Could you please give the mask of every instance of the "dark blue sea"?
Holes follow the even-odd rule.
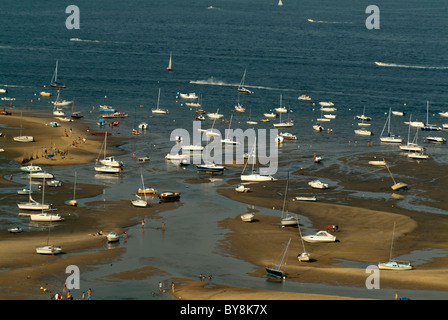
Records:
[[[150,155],[152,161],[143,174],[159,188],[186,187],[185,179],[198,177],[194,168],[181,169],[166,164],[164,157],[174,145],[169,136],[176,127],[191,131],[196,112],[179,99],[179,93],[195,92],[201,96],[202,108],[208,112],[220,111],[228,119],[233,115],[232,127],[246,129],[248,117],[260,121],[264,114],[279,106],[280,95],[295,124],[286,130],[298,136],[299,141],[279,147],[279,179],[285,179],[287,171],[304,167],[303,157],[310,157],[315,152],[327,156],[330,165],[349,153],[346,147],[349,141],[374,141],[373,151],[384,151],[378,140],[390,108],[405,112],[405,117],[391,118],[395,133],[407,139],[409,117],[425,121],[429,102],[429,122],[442,126],[444,119],[437,113],[448,111],[448,4],[445,0],[376,1],[380,12],[380,29],[368,29],[366,25],[368,1],[340,0],[283,1],[284,6],[278,6],[276,0],[183,1],[179,0],[153,1],[22,1],[2,0],[0,15],[0,89],[8,89],[0,95],[15,98],[13,108],[52,111],[51,99],[38,96],[40,91],[56,92],[49,86],[58,60],[58,80],[68,86],[61,91],[61,99],[75,99],[76,107],[94,127],[99,116],[98,105],[106,104],[129,114],[113,132],[115,136],[132,138],[121,148],[128,152],[121,159],[127,163],[127,174],[125,179],[91,179],[92,165],[83,165],[76,169],[81,182],[102,184],[107,187],[102,199],[132,199],[135,185],[141,180],[138,165],[131,162],[130,154],[135,151],[138,156]],[[173,275],[194,278],[205,269],[214,270],[216,282],[265,288],[272,288],[270,283],[246,275],[254,266],[216,254],[215,242],[224,236],[223,231],[212,227],[220,220],[244,212],[246,205],[233,202],[216,194],[213,186],[191,185],[185,191],[183,209],[166,213],[175,237],[160,237],[160,233],[147,234],[140,241],[155,251],[131,248],[115,272],[147,264],[166,269]],[[114,290],[109,290],[111,284],[100,279],[104,268],[85,276],[103,299],[152,299],[146,295],[156,289],[159,280],[113,284]],[[314,132],[312,126],[321,115],[319,101],[332,101],[337,109],[337,118],[325,126],[334,130],[332,135]],[[372,137],[356,137],[353,131],[356,127],[354,116],[363,114],[372,117]],[[66,29],[66,19],[71,15],[64,10],[73,4],[79,7],[80,29]],[[246,69],[245,86],[254,92],[238,96],[247,112],[231,112],[238,100],[237,88]],[[430,146],[428,151],[436,162],[448,163],[446,146]],[[336,293],[334,289],[316,286],[310,289],[288,283],[283,290]],[[4,213],[0,224],[27,223],[14,213]],[[166,116],[153,116],[150,110],[156,107],[159,87],[161,91],[160,107],[170,111]],[[143,121],[149,123],[149,129],[136,139],[130,130]],[[73,172],[67,173],[61,168],[52,168],[62,180],[73,181]],[[18,164],[4,162],[2,170],[17,170]],[[217,200],[222,206],[221,215],[212,215]],[[254,128],[272,129],[272,122],[260,123]],[[172,52],[173,72],[165,71]],[[224,176],[238,177],[239,171],[231,169]],[[312,101],[298,101],[301,94],[309,95]],[[229,124],[217,123],[215,128],[223,131]],[[238,275],[230,274],[226,265],[234,268]],[[440,209],[425,207],[429,212],[440,213]],[[213,122],[207,119],[202,125],[209,128]],[[197,210],[197,201],[204,202],[202,210]],[[1,100],[1,106],[10,106],[10,101]],[[446,130],[435,134],[447,138]],[[133,237],[140,237],[138,227]],[[404,201],[403,206],[415,205]],[[2,211],[10,212],[2,205]]]

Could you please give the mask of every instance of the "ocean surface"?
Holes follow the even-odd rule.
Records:
[[[80,14],[80,29],[67,29],[65,8],[73,3],[66,1],[20,1],[4,0],[1,5],[0,70],[0,89],[6,89],[16,108],[51,111],[55,90],[48,87],[58,60],[58,80],[68,86],[61,91],[61,98],[75,101],[75,106],[94,131],[101,104],[109,105],[129,114],[112,131],[115,136],[131,138],[122,148],[128,152],[119,159],[125,162],[126,176],[119,178],[92,177],[92,165],[81,165],[67,173],[65,168],[52,168],[53,173],[64,182],[71,183],[76,170],[80,183],[96,183],[107,187],[103,195],[94,199],[79,199],[80,205],[90,201],[131,199],[140,180],[139,165],[132,161],[131,154],[151,157],[150,163],[143,166],[144,178],[160,190],[182,189],[182,207],[162,214],[170,229],[169,236],[154,228],[142,235],[139,227],[130,228],[130,238],[139,239],[141,247],[129,246],[123,260],[83,275],[83,279],[94,287],[97,295],[105,299],[165,299],[147,294],[157,289],[159,277],[146,281],[111,282],[101,276],[149,264],[179,276],[195,278],[201,273],[213,273],[215,282],[279,290],[279,285],[246,275],[254,266],[217,253],[216,241],[224,238],[226,232],[216,227],[219,220],[244,212],[248,206],[227,199],[215,193],[221,179],[238,178],[240,169],[231,168],[208,184],[187,184],[185,180],[199,177],[193,166],[182,168],[166,162],[164,157],[176,143],[169,138],[174,129],[185,129],[191,133],[196,115],[195,108],[187,107],[178,94],[194,92],[200,95],[203,109],[209,113],[219,110],[228,120],[232,116],[232,128],[273,129],[272,121],[252,126],[245,124],[249,118],[259,121],[281,103],[290,109],[294,126],[285,130],[297,135],[298,141],[279,146],[279,169],[275,177],[285,179],[288,172],[309,165],[302,158],[324,153],[327,166],[337,162],[336,158],[355,153],[345,147],[348,143],[374,141],[371,152],[392,149],[378,142],[390,109],[406,112],[404,117],[391,117],[393,132],[407,139],[409,117],[442,126],[444,119],[437,113],[448,111],[448,3],[444,1],[382,1],[376,5],[380,8],[380,29],[366,29],[366,7],[372,3],[365,1],[283,1],[281,8],[275,0],[211,1],[76,1]],[[280,288],[286,290],[385,298],[394,296],[392,291],[374,292],[349,288],[286,283]],[[314,132],[312,126],[322,114],[319,101],[331,101],[335,104],[337,118],[323,125],[334,134]],[[11,225],[28,223],[11,208],[1,204],[0,229],[5,229]],[[356,116],[364,113],[371,118],[373,137],[355,136]],[[427,152],[436,163],[448,163],[446,145],[427,145]],[[0,155],[0,170],[5,173],[19,169],[19,164],[8,161]],[[148,130],[136,138],[130,131],[143,121],[149,124]],[[168,115],[155,116],[150,111],[157,106],[159,88],[161,108],[170,110]],[[246,70],[245,85],[254,93],[237,95],[237,89]],[[437,298],[438,293],[411,292],[414,297]],[[411,194],[401,205],[408,208],[418,205]],[[247,111],[239,114],[231,111],[239,100]],[[443,210],[422,205],[423,211],[446,214]],[[229,124],[217,121],[214,127],[223,133]],[[39,97],[40,90],[54,93],[52,98]],[[4,188],[0,192],[4,198],[16,189]],[[266,214],[278,214],[278,210],[256,208]],[[165,71],[172,53],[173,72]],[[310,95],[312,101],[298,101],[301,94]],[[433,134],[447,138],[447,131],[439,131]],[[201,126],[208,128],[213,124],[208,118]],[[1,106],[10,106],[10,101],[0,100]],[[26,177],[14,177],[26,184]]]

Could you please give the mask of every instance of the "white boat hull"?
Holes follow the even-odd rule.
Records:
[[[42,222],[56,222],[61,221],[63,220],[61,216],[57,214],[48,214],[45,213],[41,214],[34,214],[30,215],[30,217],[31,221]]]
[[[250,181],[255,182],[270,181],[274,181],[278,180],[276,179],[271,176],[266,176],[258,174],[252,174],[248,175],[241,175],[241,181]]]
[[[242,221],[247,222],[252,222],[254,218],[254,214],[252,213],[245,213],[247,214],[242,214],[241,217]]]
[[[36,248],[36,253],[40,254],[53,255],[62,253],[62,249],[61,247],[57,247],[48,245],[49,246],[40,247]]]

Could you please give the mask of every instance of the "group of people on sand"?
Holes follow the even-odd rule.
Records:
[[[334,232],[338,231],[338,225],[328,225],[327,227],[327,231],[329,232],[333,231]]]

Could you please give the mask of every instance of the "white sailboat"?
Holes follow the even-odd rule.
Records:
[[[380,141],[384,143],[402,143],[403,139],[400,137],[393,135],[392,134],[390,128],[391,113],[391,109],[389,109],[389,114],[382,131],[381,134]],[[387,125],[387,136],[383,136],[383,134],[386,128]]]
[[[293,122],[294,121],[290,120],[286,122],[282,122],[282,113],[286,113],[284,112],[284,108],[289,115],[289,110],[286,110],[286,108],[281,106],[282,102],[282,95],[280,95],[280,107],[275,109],[276,111],[280,113],[279,122],[280,123],[275,123],[273,124],[274,128],[282,128],[291,127],[293,126]],[[279,111],[280,110],[282,111]]]
[[[439,131],[443,129],[440,127],[438,127],[432,124],[429,124],[429,101],[427,101],[427,113],[426,122],[422,128],[421,126],[421,130],[430,131]]]
[[[131,200],[131,202],[134,206],[139,207],[147,207],[147,204],[146,193],[143,193],[144,197],[144,199],[141,198],[138,194],[136,195],[137,199],[133,200]],[[145,188],[143,178],[142,167],[141,170],[141,175],[142,189],[144,190]]]
[[[159,107],[160,97],[160,93],[161,89],[159,88],[158,96],[157,107],[156,109],[152,109],[152,113],[155,114],[166,114],[168,113],[168,109],[162,109]]]
[[[230,129],[232,121],[233,116],[232,114],[230,120],[229,124],[229,128],[226,134],[226,138],[221,140],[221,143],[224,144],[229,144],[238,145],[239,143],[239,142],[232,139],[233,140],[229,139],[229,137]]]
[[[19,209],[26,210],[47,210],[51,208],[52,207],[48,204],[40,203],[34,200],[31,195],[32,191],[31,190],[31,178],[30,176],[29,187],[29,193],[28,191],[29,198],[28,202],[18,202],[17,204]]]
[[[288,171],[288,176],[286,184],[285,192],[284,197],[282,209],[282,214],[281,223],[283,227],[288,226],[294,226],[299,224],[297,215],[290,214],[288,211],[285,212],[286,201],[288,188],[289,184],[289,173]]]
[[[408,262],[400,262],[393,260],[392,259],[393,246],[395,227],[395,221],[394,224],[391,243],[390,253],[390,257],[388,262],[380,263],[378,264],[378,268],[381,270],[392,270],[403,271],[412,270],[413,266]]]
[[[299,254],[298,255],[297,257],[300,262],[309,262],[311,258],[311,254],[306,251],[304,244],[300,227],[300,223],[298,226],[298,227],[303,249],[303,252]]]
[[[53,214],[45,212],[44,213],[44,209],[42,209],[42,212],[38,214],[32,214],[30,215],[30,219],[31,221],[42,222],[56,222],[61,221],[64,219],[58,214]],[[44,204],[45,184],[45,180],[42,187],[42,204]]]
[[[21,120],[20,135],[18,136],[13,137],[13,140],[17,142],[22,142],[26,143],[35,141],[33,136],[23,136],[22,133],[23,126],[22,125],[22,112],[21,114]]]
[[[107,133],[103,136],[105,136],[104,145],[104,157],[100,162],[97,158],[94,168],[96,172],[105,173],[120,173],[122,170],[122,165],[121,161],[117,161],[112,157],[106,157],[107,143]]]
[[[270,175],[263,175],[258,172],[258,171],[254,170],[255,160],[256,159],[255,155],[255,151],[256,143],[254,143],[254,146],[252,151],[244,167],[240,177],[242,182],[243,181],[261,182],[266,181],[274,181],[278,180],[276,179]],[[252,162],[252,172],[249,174],[244,175],[244,172],[251,157],[253,157],[254,158]]]
[[[246,74],[246,68],[243,75],[243,76],[240,83],[238,87],[238,92],[241,93],[254,93],[248,89],[244,87],[245,78]]]
[[[77,176],[77,172],[75,172],[74,189],[73,195],[73,199],[69,201],[69,205],[73,206],[77,206],[76,193],[76,186]]]
[[[283,4],[282,0],[279,0],[278,5],[279,6],[283,6]]]
[[[166,69],[168,72],[172,71],[172,54],[170,51],[170,57],[168,65]]]
[[[413,140],[413,142],[410,142],[410,130],[411,126],[409,123],[408,136],[408,141],[406,145],[401,145],[399,146],[400,150],[405,151],[419,152],[423,152],[424,148],[417,143],[418,135],[418,130],[416,130],[416,134]],[[411,120],[411,115],[410,118]]]

